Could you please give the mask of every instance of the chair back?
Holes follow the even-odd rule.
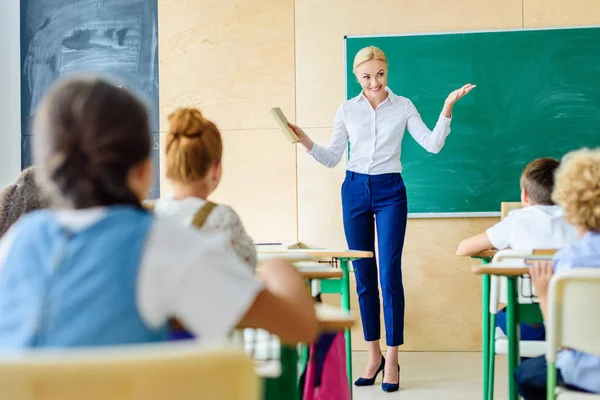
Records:
[[[556,250],[530,250],[509,249],[498,251],[493,258],[492,263],[487,265],[489,267],[511,267],[518,268],[526,266],[526,260],[551,260]],[[499,304],[507,304],[507,281],[505,277],[492,276],[490,290],[490,312],[494,313],[498,313]],[[517,282],[519,294],[518,301],[521,304],[530,304],[538,302],[530,277],[520,277]]]
[[[78,350],[66,349],[30,351],[0,354],[0,383],[2,398],[14,400],[96,400],[105,399],[118,400],[211,399],[258,399],[260,395],[260,383],[250,358],[242,350],[223,347],[207,347],[196,344],[171,343],[167,344]]]
[[[547,356],[549,361],[554,362],[556,358],[556,354],[560,347],[570,348],[600,356],[600,315],[596,307],[600,302],[600,268],[578,268],[558,273],[552,278],[549,290],[547,332]]]
[[[501,202],[501,219],[504,219],[511,211],[522,208],[522,203],[520,202]]]

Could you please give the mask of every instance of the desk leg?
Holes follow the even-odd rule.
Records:
[[[490,293],[490,275],[483,275],[482,278],[482,348],[483,392],[483,399],[489,399],[489,378],[490,356],[490,315],[489,311],[490,301],[489,295]]]
[[[349,260],[345,258],[340,258],[339,260],[343,275],[341,283],[341,308],[345,311],[350,311],[350,289],[349,266]],[[345,332],[347,373],[350,387],[350,393],[352,394],[353,383],[352,374],[352,364],[351,341],[351,333],[350,329],[346,329]]]
[[[495,342],[496,320],[496,314],[490,313],[490,318],[489,353],[489,360],[490,368],[489,366],[488,391],[488,399],[493,400],[494,396],[495,372],[495,353],[496,349]]]
[[[509,391],[509,400],[518,400],[518,394],[514,374],[519,362],[519,339],[518,318],[517,289],[517,277],[507,277],[507,295],[508,299],[507,310],[507,323],[508,349],[508,369]]]

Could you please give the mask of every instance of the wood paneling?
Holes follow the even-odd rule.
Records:
[[[239,213],[248,231],[255,241],[295,241],[297,237],[296,184],[296,158],[295,147],[285,140],[279,130],[242,131],[228,131],[223,133],[224,147],[222,180],[212,199],[230,205]]]
[[[344,99],[344,72],[343,39],[344,35],[389,34],[416,32],[429,32],[492,29],[520,28],[522,24],[522,0],[419,0],[373,0],[369,1],[357,0],[297,0],[295,4],[296,20],[296,84],[297,122],[304,127],[331,127],[335,110]],[[407,62],[418,62],[418,60],[407,60]]]
[[[335,248],[343,248],[347,246],[343,231],[341,205],[341,185],[345,176],[345,163],[344,159],[333,169],[329,169],[314,160],[311,156],[307,154],[303,146],[298,145],[297,177],[298,181],[298,228],[299,240],[311,245],[321,247],[325,246]],[[331,136],[332,128],[324,129],[307,129],[306,133],[316,142],[322,145],[328,145]]]
[[[600,2],[593,0],[523,0],[524,28],[567,26],[594,25],[600,24]]]
[[[178,106],[198,106],[207,118],[214,120],[221,130],[242,129],[273,128],[277,126],[268,112],[271,107],[278,106],[292,117],[294,112],[294,37],[293,0],[225,0],[203,1],[159,0],[159,32],[161,124],[166,122],[165,116]]]
[[[600,5],[594,0],[370,0],[227,0],[213,1],[159,0],[160,89],[162,119],[178,105],[196,105],[223,130],[225,145],[223,181],[214,199],[232,205],[239,213],[255,240],[299,240],[320,247],[345,247],[341,210],[340,186],[344,178],[345,162],[330,171],[317,163],[299,145],[297,151],[280,137],[268,112],[269,107],[279,105],[292,121],[296,119],[312,138],[325,145],[329,142],[334,111],[344,100],[343,35],[507,29],[526,27],[594,24],[600,22]],[[480,346],[480,281],[469,272],[476,261],[454,256],[457,245],[462,238],[484,231],[496,219],[458,219],[409,220],[403,262],[403,272],[407,298],[405,350],[478,350]],[[364,349],[361,327],[354,328],[353,348]],[[355,292],[352,288],[352,308],[358,312]],[[163,181],[162,194],[169,194],[168,185]],[[340,302],[335,296],[326,296],[328,302]]]
[[[296,184],[296,155],[294,146],[284,140],[279,130],[262,130],[258,131],[231,131],[223,132],[223,177],[211,199],[217,202],[229,205],[239,214],[248,232],[255,241],[288,241],[292,242],[297,240]],[[161,159],[161,196],[166,197],[173,194],[169,183],[164,176],[165,170],[164,156]],[[164,150],[166,134],[161,133],[161,155],[165,155]]]

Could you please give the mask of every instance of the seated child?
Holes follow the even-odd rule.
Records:
[[[554,185],[554,175],[560,164],[557,160],[550,158],[541,158],[533,161],[524,169],[520,179],[522,208],[510,212],[502,221],[491,227],[485,232],[464,240],[459,245],[458,252],[463,255],[472,255],[491,248],[500,250],[508,248],[529,250],[538,249],[560,249],[567,246],[577,239],[577,233],[573,227],[567,223],[563,217],[563,210],[552,201],[552,192]],[[521,324],[521,340],[545,340],[545,331],[543,325]],[[503,310],[497,314],[497,325],[506,335],[506,314]]]
[[[253,241],[246,232],[239,217],[230,207],[213,203],[207,200],[217,187],[220,181],[222,169],[222,145],[221,134],[215,125],[203,117],[199,110],[191,108],[182,108],[169,115],[169,128],[166,147],[166,175],[171,181],[174,193],[172,198],[157,200],[154,204],[154,212],[159,215],[173,217],[188,225],[192,225],[207,232],[223,232],[227,235],[231,247],[240,258],[253,269],[256,267],[257,259],[256,249]]]
[[[0,349],[19,349],[37,347],[81,347],[140,343],[167,340],[169,319],[176,318],[202,339],[222,339],[236,326],[263,328],[290,343],[312,340],[318,331],[314,305],[296,268],[281,259],[264,265],[262,281],[232,252],[223,237],[189,229],[167,219],[155,217],[143,209],[141,201],[148,195],[152,180],[151,143],[149,116],[142,102],[129,92],[98,78],[72,78],[53,87],[36,112],[34,127],[34,154],[40,186],[49,197],[53,208],[28,214],[11,227],[0,243]]]
[[[13,223],[17,221],[22,215],[35,210],[48,207],[48,200],[42,195],[41,191],[35,181],[35,167],[29,167],[22,171],[15,183],[3,189],[0,193],[0,238],[4,235]]]
[[[565,218],[577,228],[580,239],[554,256],[553,262],[539,262],[531,268],[531,274],[542,312],[547,317],[548,286],[553,272],[581,267],[600,267],[600,149],[592,150],[585,149],[567,154],[557,173],[553,198],[565,211]],[[559,351],[556,364],[558,371],[558,383],[569,388],[600,394],[600,357],[569,349]],[[527,400],[546,399],[546,385],[547,367],[545,355],[522,362],[516,371],[515,377],[520,394]]]

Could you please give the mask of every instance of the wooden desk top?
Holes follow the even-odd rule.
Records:
[[[351,313],[330,305],[319,303],[315,305],[316,313],[320,328],[322,332],[335,332],[350,328],[354,326],[356,320]]]
[[[484,265],[473,267],[472,272],[477,275],[485,275],[508,276],[521,276],[529,273],[529,268],[525,267],[490,267]]]
[[[465,256],[457,252],[456,255],[459,256],[463,257],[480,258],[493,258],[493,256],[499,251],[495,249],[489,249],[480,252],[476,254],[468,256]]]
[[[279,253],[266,253],[258,252],[257,255],[257,260],[259,264],[270,259],[280,258],[289,261],[294,264],[301,262],[314,261],[318,261],[319,257],[309,254],[303,253],[305,252],[299,253],[289,253],[285,252]]]
[[[474,258],[493,258],[499,250],[493,249],[489,249],[480,252],[476,254],[468,256]],[[537,249],[532,251],[532,255],[545,256],[553,255],[559,250],[551,249]],[[462,254],[456,253],[457,256],[463,256]]]
[[[373,258],[373,253],[369,251],[342,249],[318,249],[314,248],[308,249],[266,249],[258,248],[257,250],[259,255],[262,254],[296,254],[301,253],[310,255],[314,257],[325,258],[325,257],[338,258]]]

